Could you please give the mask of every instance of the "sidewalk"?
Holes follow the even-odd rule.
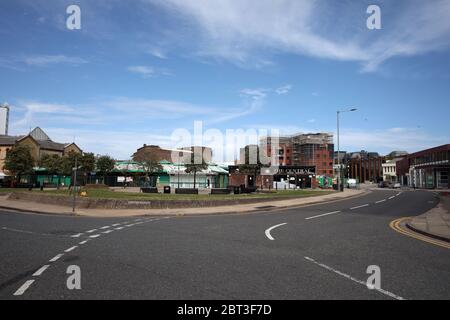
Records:
[[[307,205],[324,202],[342,200],[347,198],[361,196],[369,191],[361,190],[346,189],[344,192],[309,197],[272,201],[267,201],[258,203],[209,207],[193,208],[161,209],[99,209],[77,209],[76,214],[81,216],[98,217],[123,217],[149,215],[172,215],[176,216],[189,215],[200,215],[223,214],[244,213],[280,209]],[[24,201],[12,200],[8,200],[7,196],[0,196],[0,209],[13,210],[24,212],[47,214],[69,215],[73,215],[72,208],[65,206],[50,205]]]
[[[422,215],[415,217],[410,221],[406,223],[407,227],[412,230],[443,241],[450,242],[450,196],[448,192],[442,192],[440,196],[440,202],[437,207],[436,207]]]

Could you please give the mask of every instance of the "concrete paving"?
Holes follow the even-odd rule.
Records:
[[[427,235],[442,240],[450,242],[450,197],[447,192],[442,192],[440,196],[439,195],[440,201],[438,206],[423,214],[419,216],[413,218],[407,222],[407,226],[413,230]]]
[[[19,200],[8,200],[6,196],[0,197],[0,208],[10,210],[16,210],[28,212],[48,214],[73,215],[97,217],[122,217],[152,215],[158,216],[165,215],[200,215],[245,213],[266,210],[271,210],[294,207],[316,203],[341,200],[362,195],[369,191],[363,190],[346,189],[344,192],[337,192],[330,194],[307,197],[286,199],[287,200],[266,201],[258,203],[196,208],[156,209],[130,209],[126,210],[120,209],[76,209],[74,214],[71,207],[63,206],[59,206]]]

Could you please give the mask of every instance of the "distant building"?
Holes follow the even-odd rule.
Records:
[[[278,164],[282,166],[314,166],[317,175],[333,176],[333,170],[334,150],[333,135],[330,133],[308,133],[306,134],[297,134],[290,136],[283,136],[279,137],[277,150],[274,150],[270,138],[262,138],[260,142],[260,146],[269,157],[274,153],[278,160]]]
[[[385,156],[390,159],[400,158],[405,156],[408,155],[408,152],[404,151],[393,151],[387,155]]]
[[[9,115],[9,106],[6,104],[2,105],[0,105],[0,136],[3,135],[8,135]]]
[[[399,181],[398,180],[396,168],[396,163],[404,158],[395,158],[393,159],[386,160],[386,162],[382,164],[383,176],[383,181],[395,183]]]
[[[150,153],[154,157],[155,161],[172,161],[172,150],[162,148],[157,145],[150,145],[144,144],[142,147],[138,148],[136,152],[133,154],[132,158],[134,159],[138,159],[143,158],[146,153]]]
[[[70,152],[82,153],[82,150],[74,143],[60,143],[52,141],[48,135],[40,128],[36,126],[28,135],[14,136],[0,135],[0,172],[4,172],[4,166],[7,152],[17,146],[24,145],[28,146],[31,150],[31,154],[35,162],[36,166],[45,154],[53,155],[54,154],[62,156]]]
[[[344,177],[348,178],[355,179],[360,183],[363,183],[367,181],[378,182],[383,180],[383,165],[386,161],[385,157],[381,156],[376,152],[370,152],[364,150],[357,152],[351,152],[347,153],[345,158]]]
[[[200,146],[192,146],[188,147],[182,147],[181,150],[184,150],[189,151],[194,153],[194,159],[199,159],[203,158],[203,161],[207,163],[211,163],[213,154],[212,150],[210,147]],[[186,156],[189,156],[190,153],[186,153],[185,157]]]

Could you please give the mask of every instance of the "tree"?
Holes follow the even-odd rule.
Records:
[[[256,186],[256,177],[260,172],[260,171],[263,166],[260,159],[259,148],[258,146],[246,146],[245,149],[245,163],[240,165],[239,166],[239,171],[245,174],[247,174],[254,175],[255,183]]]
[[[186,173],[193,173],[194,175],[194,183],[193,187],[195,190],[196,184],[196,176],[197,172],[204,170],[208,168],[208,164],[205,161],[202,153],[196,152],[195,151],[191,153],[190,162],[185,164],[186,169],[185,170]]]
[[[133,160],[140,163],[143,169],[146,174],[147,180],[150,180],[149,176],[155,173],[162,172],[163,168],[159,162],[159,161],[155,154],[148,150],[147,150],[140,153],[138,153],[133,156]]]
[[[106,175],[111,172],[114,168],[115,164],[115,160],[111,157],[107,155],[105,155],[97,158],[96,163],[96,170],[103,174],[104,178],[103,184],[104,183],[106,182]]]
[[[28,174],[32,173],[34,164],[34,160],[31,154],[31,149],[27,146],[16,146],[7,152],[5,162],[4,168],[7,170],[15,177],[16,181],[20,180],[20,175]]]
[[[49,174],[54,174],[58,175],[61,174],[62,168],[62,157],[56,154],[51,155],[49,154],[44,154],[41,159],[39,165],[47,170]]]

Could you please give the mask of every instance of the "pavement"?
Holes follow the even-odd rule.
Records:
[[[338,192],[330,194],[309,197],[293,198],[282,200],[266,201],[258,203],[196,208],[157,209],[129,209],[125,210],[121,209],[76,209],[74,214],[71,207],[37,203],[20,200],[9,200],[7,195],[0,196],[0,209],[46,214],[70,215],[74,215],[94,217],[126,217],[152,215],[156,216],[177,215],[200,215],[223,214],[249,213],[264,210],[273,210],[291,207],[301,206],[316,203],[332,201],[338,201],[350,197],[355,197],[364,194],[367,190],[346,189],[345,192]]]
[[[438,206],[434,208],[424,214],[418,216],[411,219],[410,221],[406,222],[407,226],[414,231],[421,233],[434,238],[445,241],[450,243],[450,197],[448,192],[441,192],[439,198],[440,200]]]
[[[361,300],[432,299],[450,299],[450,249],[406,235],[390,227],[391,222],[406,217],[422,215],[438,205],[438,200],[432,192],[378,190],[338,201],[307,205],[254,214],[118,217],[101,218],[80,216],[27,214],[0,210],[0,299],[187,299],[354,299]],[[67,284],[73,267],[80,269],[80,289],[68,289]],[[380,287],[372,289],[365,285],[375,265],[380,271]]]

